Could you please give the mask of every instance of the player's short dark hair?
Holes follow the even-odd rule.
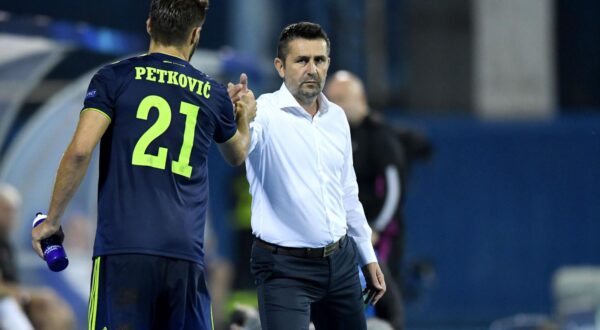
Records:
[[[158,43],[164,45],[180,45],[186,42],[186,39],[193,28],[197,27],[203,24],[206,16],[206,11],[208,10],[209,0],[152,0],[149,15],[151,27],[150,32],[151,38]]]
[[[288,51],[288,45],[290,41],[299,38],[311,40],[322,39],[326,41],[328,54],[330,50],[330,41],[326,33],[319,24],[308,22],[299,22],[286,26],[281,32],[277,48],[277,58],[285,62]]]

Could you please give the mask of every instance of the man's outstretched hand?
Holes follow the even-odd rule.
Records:
[[[243,72],[240,76],[240,80],[238,84],[228,83],[228,88],[227,88],[229,96],[235,105],[235,112],[236,118],[240,115],[246,115],[249,122],[253,121],[256,116],[256,101],[254,96],[252,90],[248,89],[248,76]]]
[[[240,79],[239,83],[235,84],[229,82],[227,88],[229,96],[234,104],[240,100],[242,96],[248,92],[248,79],[247,74],[243,73],[240,75]]]

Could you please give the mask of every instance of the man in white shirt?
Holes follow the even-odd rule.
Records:
[[[303,22],[288,26],[281,33],[274,65],[284,82],[277,92],[262,95],[257,101],[257,117],[251,125],[251,142],[246,166],[252,199],[252,230],[256,237],[252,252],[251,266],[257,288],[262,329],[307,329],[311,319],[317,329],[366,329],[363,302],[375,304],[385,292],[385,282],[371,243],[371,230],[367,223],[362,206],[358,199],[358,188],[353,167],[350,131],[344,112],[340,107],[328,101],[322,92],[330,62],[329,54],[330,46],[328,37],[318,24]],[[367,288],[361,293],[357,263],[361,266],[367,281]]]

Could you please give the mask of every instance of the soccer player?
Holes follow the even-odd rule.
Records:
[[[86,173],[94,147],[100,142],[100,168],[98,192],[98,222],[93,255],[93,270],[89,309],[89,329],[212,329],[210,299],[205,283],[203,241],[208,194],[207,155],[211,140],[217,142],[224,158],[233,165],[240,165],[246,157],[249,143],[249,123],[255,115],[256,105],[252,92],[247,89],[247,78],[242,74],[241,83],[231,87],[236,96],[235,112],[226,88],[190,65],[189,61],[198,43],[208,4],[208,0],[152,0],[147,26],[151,39],[149,53],[105,66],[96,73],[89,86],[76,131],[62,158],[57,174],[47,220],[32,230],[32,244],[38,255],[43,256],[39,241],[57,232],[64,209]]]

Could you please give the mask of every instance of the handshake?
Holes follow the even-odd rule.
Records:
[[[43,258],[47,263],[51,271],[58,272],[64,270],[68,265],[68,261],[65,250],[62,245],[64,238],[64,234],[60,226],[57,231],[49,236],[38,240],[35,239],[34,232],[36,232],[36,227],[40,226],[47,218],[47,216],[39,211],[33,221],[32,228],[32,233],[34,248],[40,255],[37,245],[39,241]]]

